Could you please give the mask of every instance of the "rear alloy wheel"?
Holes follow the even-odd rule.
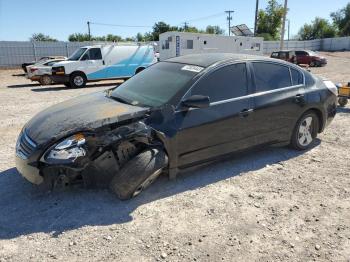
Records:
[[[168,158],[164,151],[156,149],[149,149],[137,155],[132,159],[128,162],[125,165],[115,176],[112,180],[110,184],[110,189],[122,200],[126,200],[137,196],[156,180],[168,163]]]
[[[347,105],[348,101],[349,100],[345,97],[339,97],[338,102],[340,106],[341,107],[345,107]]]
[[[50,76],[46,75],[44,75],[40,77],[39,81],[41,85],[48,85],[52,84],[52,78],[51,80]]]
[[[309,113],[304,114],[298,121],[294,129],[291,141],[291,146],[296,149],[299,150],[305,150],[309,148],[312,144],[317,136],[317,135],[319,128],[319,121],[318,117],[315,113],[311,112],[307,112]]]
[[[86,80],[87,82],[85,75],[81,73],[77,72],[78,73],[73,73],[70,77],[70,83],[71,87],[76,88],[82,88],[86,86]]]

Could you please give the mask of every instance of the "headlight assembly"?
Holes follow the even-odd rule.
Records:
[[[68,138],[67,138],[59,143],[54,147],[50,149],[51,150],[46,153],[45,159],[49,161],[52,160],[69,160],[73,162],[79,157],[82,157],[86,155],[86,151],[83,146],[84,146],[86,142],[85,138],[83,134],[76,134],[72,136]]]

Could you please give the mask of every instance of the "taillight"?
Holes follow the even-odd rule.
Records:
[[[30,68],[30,72],[32,73],[38,70],[38,68]]]
[[[324,83],[329,90],[335,95],[338,96],[338,89],[336,85],[332,82],[328,80],[324,80]]]

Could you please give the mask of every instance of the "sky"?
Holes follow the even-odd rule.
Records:
[[[109,33],[119,35],[123,37],[134,36],[139,32],[144,33],[152,30],[152,26],[155,22],[162,21],[172,25],[182,26],[187,20],[191,26],[203,29],[208,25],[218,25],[227,31],[228,25],[224,10],[234,10],[232,25],[247,24],[250,29],[254,27],[255,0],[154,0],[150,1],[134,0],[62,0],[58,1],[44,0],[0,0],[0,40],[17,41],[27,41],[33,33],[43,33],[62,41],[67,41],[69,35],[73,33],[87,33],[87,21],[98,23],[138,26],[144,27],[128,27],[106,26],[91,24],[91,35],[98,36],[105,35]],[[291,29],[290,36],[296,35],[303,24],[311,22],[317,16],[330,19],[330,13],[344,7],[350,0],[289,0],[289,10],[288,17]],[[265,9],[268,0],[260,0],[259,9]],[[282,5],[284,0],[278,0]]]

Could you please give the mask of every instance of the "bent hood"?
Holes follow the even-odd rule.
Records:
[[[36,115],[26,124],[25,128],[27,135],[39,145],[65,137],[76,132],[87,130],[92,130],[109,124],[144,116],[149,109],[141,107],[120,103],[106,96],[105,92],[99,92],[77,97],[52,106]]]

